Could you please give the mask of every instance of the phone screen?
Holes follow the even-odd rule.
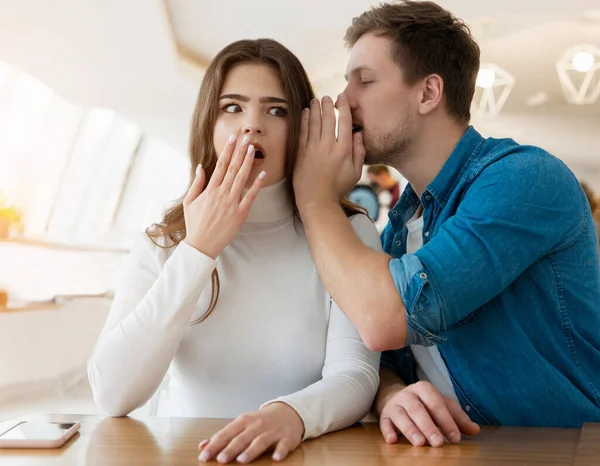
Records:
[[[35,421],[37,422],[23,422],[18,424],[4,433],[0,435],[0,439],[5,440],[52,440],[60,438],[71,428],[74,426],[74,423],[65,423],[43,422]]]

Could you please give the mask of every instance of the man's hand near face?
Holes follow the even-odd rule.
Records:
[[[293,181],[297,202],[302,216],[306,209],[326,204],[339,204],[361,177],[365,153],[361,133],[352,134],[352,118],[349,103],[346,97],[341,93],[335,105],[339,112],[338,135],[335,134],[336,120],[333,100],[327,96],[322,99],[322,106],[316,98],[311,102],[310,109],[303,109],[298,156]]]

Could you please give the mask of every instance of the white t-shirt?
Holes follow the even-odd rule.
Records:
[[[437,346],[431,346],[427,347],[418,345],[411,345],[411,350],[416,362],[416,373],[419,380],[427,381],[433,384],[444,396],[458,401],[452,385],[447,367],[441,356]],[[417,251],[423,244],[423,218],[420,207],[413,218],[407,222],[408,235],[407,236],[406,252],[411,254]]]

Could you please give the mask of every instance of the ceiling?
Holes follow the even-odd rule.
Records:
[[[273,37],[278,39],[299,56],[307,69],[318,91],[335,95],[344,87],[344,73],[347,55],[342,38],[352,19],[376,2],[362,0],[319,2],[284,2],[265,0],[223,2],[211,1],[167,0],[166,4],[170,24],[176,43],[189,55],[195,56],[201,65],[208,62],[224,45],[241,38]],[[600,5],[599,1],[577,0],[573,2],[528,0],[522,1],[510,0],[496,3],[467,0],[441,0],[441,4],[466,20],[482,48],[482,63],[491,62],[498,64],[515,76],[516,84],[506,106],[507,111],[528,111],[527,99],[543,91],[547,96],[543,111],[567,111],[571,113],[600,116],[600,104],[582,107],[565,104],[554,64],[566,48],[586,41],[600,45]]]
[[[0,0],[0,60],[19,66],[74,102],[112,108],[134,121],[151,134],[157,135],[179,150],[185,152],[189,122],[203,68],[220,48],[232,41],[244,38],[271,37],[280,41],[297,54],[306,67],[318,93],[338,94],[344,85],[343,76],[347,58],[342,38],[353,17],[377,2],[358,0],[284,2],[279,0],[53,0]],[[501,2],[487,2],[472,0],[440,0],[440,4],[466,20],[482,48],[482,61],[496,63],[514,75],[517,82],[502,113],[503,118],[512,115],[542,115],[560,118],[564,128],[569,117],[578,126],[583,118],[600,124],[600,103],[586,106],[569,105],[563,99],[554,63],[566,48],[584,42],[590,42],[600,46],[600,0],[505,0]],[[531,107],[526,104],[530,97],[543,92],[546,97],[541,105]],[[493,129],[493,122],[483,122],[489,127]]]

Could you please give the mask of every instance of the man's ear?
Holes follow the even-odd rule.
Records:
[[[429,114],[441,104],[443,96],[444,84],[443,79],[438,74],[431,74],[421,81],[421,100],[419,106],[419,112],[423,115]]]

